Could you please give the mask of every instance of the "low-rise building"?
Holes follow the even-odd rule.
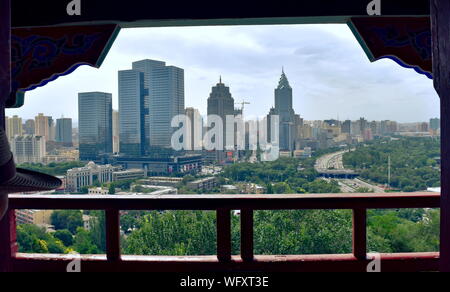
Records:
[[[92,221],[94,217],[88,215],[84,215],[82,216],[83,224],[83,228],[88,231],[90,231],[92,228]]]
[[[88,192],[89,195],[108,195],[109,193],[109,189],[99,187],[97,188],[90,188]]]
[[[52,215],[54,211],[50,210],[16,210],[16,216],[17,224],[23,224],[42,225],[40,226],[46,225],[50,225],[51,223],[51,215]]]
[[[68,170],[67,175],[67,192],[80,192],[82,188],[88,186],[92,186],[95,182],[104,183],[112,182],[113,174],[115,168],[110,165],[98,165],[93,162],[88,163],[85,167]]]
[[[217,188],[217,178],[215,177],[207,177],[209,178],[204,178],[190,182],[187,185],[188,188],[194,190],[208,191],[214,189],[216,186]]]
[[[202,155],[193,155],[162,157],[116,157],[116,163],[126,169],[144,169],[147,171],[147,175],[156,176],[162,176],[174,174],[196,174],[202,172],[203,163],[203,159]]]
[[[112,177],[113,181],[133,180],[144,178],[146,177],[146,171],[141,169],[129,169],[131,170],[117,171],[113,172],[113,176]]]
[[[148,177],[147,179],[141,180],[138,182],[141,184],[148,185],[165,186],[172,187],[176,187],[181,183],[183,182],[183,178],[171,177]]]
[[[224,194],[238,194],[239,192],[239,188],[233,185],[222,185],[221,188],[221,193]]]
[[[257,184],[249,183],[248,184],[244,184],[242,188],[242,193],[247,194],[265,194],[267,190],[266,189],[266,188]]]
[[[139,195],[176,195],[178,194],[178,190],[176,188],[164,186],[144,185],[140,187],[142,187],[150,190],[150,192],[148,193],[136,193]]]
[[[280,151],[279,154],[280,157],[283,158],[291,158],[292,156],[292,152],[288,151]]]

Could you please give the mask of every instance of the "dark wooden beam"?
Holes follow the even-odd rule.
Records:
[[[433,65],[434,85],[440,97],[441,105],[441,157],[442,161],[441,166],[441,186],[442,190],[441,197],[441,271],[450,272],[450,0],[431,0],[431,11],[433,42]]]
[[[237,210],[247,209],[252,210],[321,209],[346,209],[351,210],[356,208],[365,209],[425,208],[438,208],[440,204],[440,195],[435,193],[389,193],[385,194],[329,194],[287,195],[190,195],[144,196],[94,196],[72,195],[9,195],[11,209],[27,209],[56,210],[61,209],[94,210],[114,209],[119,210],[216,210],[220,209]]]
[[[204,272],[208,273],[217,272],[332,272],[365,272],[370,260],[359,260],[351,255],[315,255],[281,256],[271,255],[255,256],[253,261],[246,261],[237,256],[233,256],[230,260],[225,262],[218,260],[216,256],[199,256],[191,257],[169,256],[123,256],[121,261],[115,265],[107,261],[105,256],[100,255],[92,256],[82,256],[81,272],[179,272],[183,273]],[[381,254],[382,272],[414,272],[437,271],[439,264],[439,253],[412,253],[410,254]],[[69,262],[74,259],[69,255],[55,255],[19,254],[17,258],[13,260],[13,271],[22,272],[64,272]]]
[[[373,0],[351,0],[341,1],[331,0],[297,1],[280,0],[275,3],[264,3],[260,1],[250,0],[243,6],[241,1],[232,0],[216,5],[199,1],[160,1],[157,6],[153,1],[131,0],[124,1],[114,0],[81,0],[81,16],[69,16],[65,10],[70,0],[61,1],[47,0],[32,1],[26,0],[13,0],[13,27],[25,27],[74,24],[92,22],[121,23],[139,26],[163,25],[170,22],[175,25],[187,24],[191,25],[208,24],[245,24],[256,23],[258,19],[266,19],[265,23],[271,23],[275,24],[288,22],[290,18],[315,18],[314,22],[322,23],[329,22],[340,22],[345,23],[349,16],[367,16],[367,6]],[[408,1],[404,0],[388,1],[382,0],[382,16],[429,16],[429,7],[428,0],[422,0]]]

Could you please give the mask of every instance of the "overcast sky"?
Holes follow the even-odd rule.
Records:
[[[409,69],[402,68],[391,60],[382,60],[371,64],[362,49],[346,25],[289,25],[285,26],[247,26],[127,29],[122,31],[100,69],[83,66],[70,75],[63,77],[43,87],[27,93],[25,106],[17,110],[8,110],[7,115],[17,114],[25,119],[32,118],[39,112],[58,118],[63,115],[78,120],[77,105],[78,92],[101,91],[113,93],[114,106],[117,110],[117,70],[131,69],[131,62],[143,59],[161,60],[185,70],[186,106],[198,108],[202,114],[206,114],[207,99],[212,87],[218,82],[220,74],[225,84],[230,87],[236,102],[247,101],[251,103],[246,109],[246,117],[266,115],[274,103],[274,89],[277,85],[283,65],[294,92],[294,110],[307,120],[320,120],[332,118],[349,119],[355,120],[365,116],[368,120],[396,120],[400,122],[421,122],[439,116],[439,99],[433,88],[432,80]]]

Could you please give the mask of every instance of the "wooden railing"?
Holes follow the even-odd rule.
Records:
[[[367,209],[433,208],[440,208],[440,194],[426,193],[416,193],[408,194],[396,193],[394,194],[338,194],[304,195],[187,195],[165,196],[44,196],[11,195],[9,213],[0,224],[0,268],[5,271],[65,271],[68,263],[75,258],[70,255],[21,254],[17,252],[15,217],[15,210],[20,209],[59,210],[63,209],[86,210],[104,210],[106,214],[106,230],[107,246],[106,255],[95,256],[89,255],[82,255],[82,271],[175,271],[184,272],[207,271],[261,271],[265,272],[284,271],[366,271],[370,260],[367,253]],[[255,210],[306,210],[308,209],[342,209],[353,210],[353,254],[343,255],[322,255],[262,256],[254,255],[253,239],[253,214]],[[130,256],[121,254],[120,231],[120,210],[211,210],[217,212],[217,256],[178,257],[156,256]],[[439,267],[439,253],[416,253],[412,254],[381,254],[382,270],[387,272],[394,271],[437,271]],[[232,256],[231,223],[231,210],[241,210],[241,256]]]

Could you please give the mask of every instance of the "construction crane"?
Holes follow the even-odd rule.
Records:
[[[244,115],[244,113],[245,105],[249,105],[252,104],[246,101],[244,101],[240,103],[235,103],[240,105],[242,106],[241,108],[241,112],[242,110],[241,114]]]

